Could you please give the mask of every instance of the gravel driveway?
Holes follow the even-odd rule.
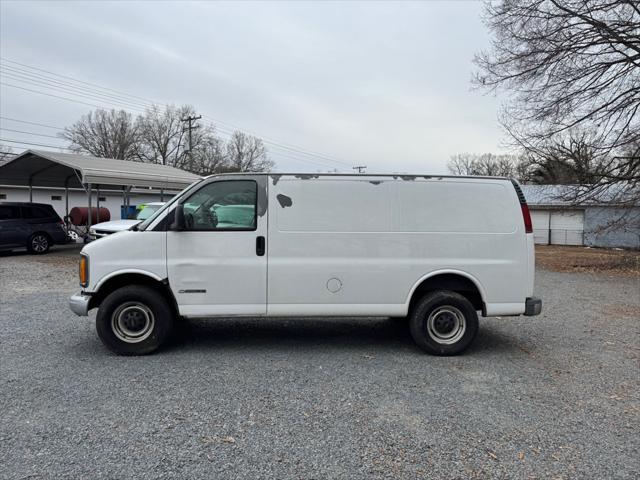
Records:
[[[443,359],[422,354],[413,344],[404,323],[387,319],[240,319],[191,322],[182,341],[152,357],[127,358],[111,355],[96,337],[93,319],[75,317],[67,308],[67,298],[76,287],[76,248],[64,248],[40,257],[17,253],[0,257],[0,478],[363,478],[637,478],[640,474],[640,319],[640,279],[538,271],[537,290],[545,302],[541,317],[483,320],[478,338],[466,355]]]

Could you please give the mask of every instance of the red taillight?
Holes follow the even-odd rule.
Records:
[[[532,222],[530,213],[528,205],[526,203],[522,203],[521,206],[522,213],[525,226],[525,232],[528,233],[533,233]]]
[[[532,222],[530,213],[529,208],[526,202],[526,199],[519,184],[513,179],[511,179],[511,183],[512,183],[517,194],[521,209],[525,226],[525,233],[533,233]]]

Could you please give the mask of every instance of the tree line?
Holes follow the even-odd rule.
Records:
[[[268,156],[266,147],[261,139],[240,131],[234,131],[226,141],[219,136],[214,125],[196,125],[190,132],[184,119],[195,116],[195,111],[193,107],[186,105],[178,107],[170,105],[164,107],[154,106],[135,117],[130,113],[123,110],[108,110],[98,109],[83,115],[80,119],[60,133],[60,137],[68,141],[72,151],[89,154],[94,156],[167,165],[189,171],[199,175],[207,175],[226,172],[256,172],[269,171],[275,165]]]
[[[514,178],[523,183],[569,185],[596,185],[609,177],[608,167],[610,163],[608,155],[593,147],[592,134],[571,132],[567,135],[559,138],[552,142],[548,142],[545,149],[532,152],[524,148],[517,153],[504,154],[484,153],[480,154],[464,153],[453,155],[447,165],[449,172],[455,175],[504,176]],[[630,149],[629,154],[638,157],[639,149],[635,147],[635,151]],[[624,182],[634,181],[628,178]]]
[[[519,153],[508,158],[461,155],[453,157],[448,167],[455,172],[488,174],[488,170],[504,169],[521,180],[537,183],[586,184],[580,190],[581,201],[598,196],[604,191],[618,193],[614,200],[640,201],[640,7],[637,0],[503,0],[486,4],[484,20],[492,35],[491,48],[478,54],[475,60],[478,70],[474,79],[475,87],[488,92],[505,91],[507,99],[499,115],[499,122],[508,134],[509,143]]]

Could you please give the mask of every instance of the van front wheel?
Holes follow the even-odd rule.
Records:
[[[162,346],[170,335],[173,328],[174,321],[172,309],[160,293],[150,287],[139,285],[134,285],[115,290],[106,297],[100,305],[96,319],[97,333],[104,344],[112,351],[121,355],[145,355],[153,352]]]
[[[460,353],[468,347],[476,336],[478,328],[478,317],[473,305],[463,296],[455,292],[447,291],[435,291],[427,294],[415,305],[410,316],[410,329],[412,337],[419,347],[428,353],[435,355],[455,355]]]

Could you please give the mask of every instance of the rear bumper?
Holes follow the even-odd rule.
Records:
[[[527,297],[525,304],[525,311],[524,316],[535,316],[540,314],[542,309],[542,300],[537,297]]]
[[[80,291],[71,296],[69,300],[69,306],[72,312],[79,316],[88,316],[90,296],[84,294]]]

